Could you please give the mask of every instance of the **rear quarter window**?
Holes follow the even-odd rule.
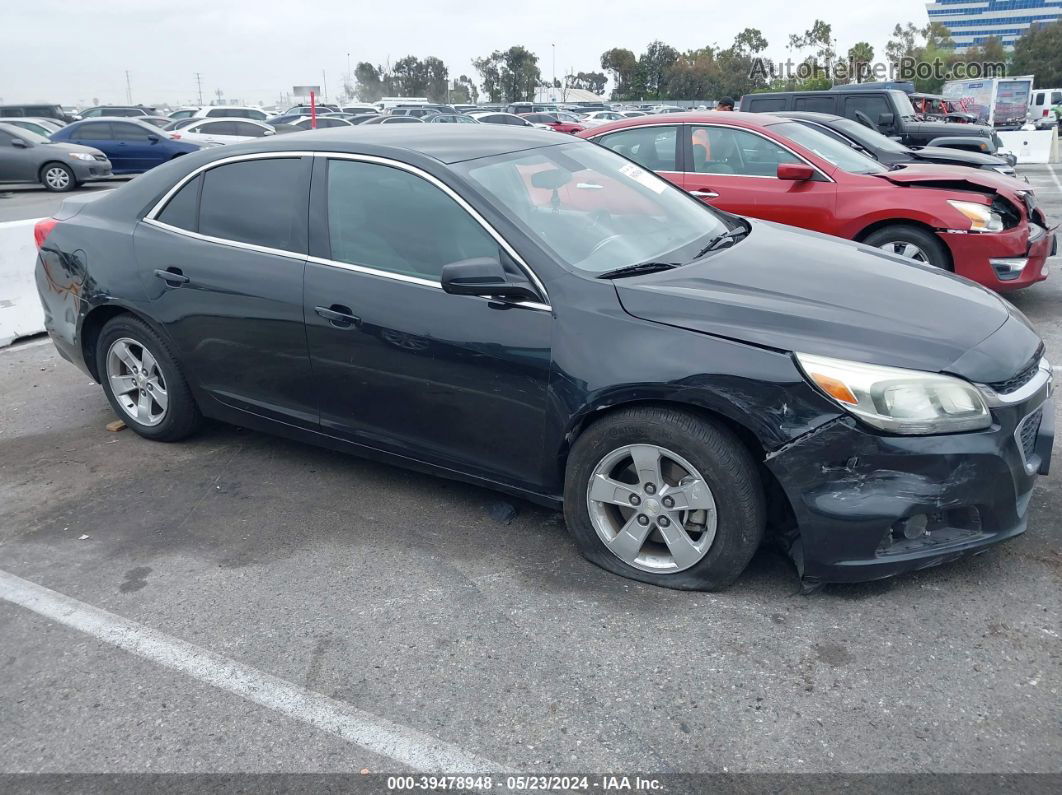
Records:
[[[202,183],[202,175],[199,175],[184,186],[171,198],[157,218],[161,222],[182,229],[190,231],[197,231],[198,223],[198,216],[199,194]]]

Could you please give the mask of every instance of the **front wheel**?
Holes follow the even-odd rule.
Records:
[[[949,269],[949,261],[943,245],[932,233],[918,227],[902,224],[896,224],[879,229],[862,241],[867,245],[879,248],[890,253],[943,269]]]
[[[756,464],[743,444],[724,426],[686,411],[668,408],[641,408],[620,411],[593,424],[577,439],[568,460],[564,498],[565,520],[584,556],[601,567],[631,579],[676,589],[715,590],[729,586],[743,571],[762,540],[765,523],[764,495]]]
[[[115,412],[128,426],[143,437],[159,441],[176,441],[193,433],[199,426],[202,418],[190,389],[175,358],[161,338],[141,320],[129,315],[121,315],[109,321],[101,331],[96,350],[96,365],[105,393]]]
[[[40,181],[47,190],[54,192],[64,192],[72,190],[77,187],[76,177],[69,167],[60,163],[47,163],[41,170]]]

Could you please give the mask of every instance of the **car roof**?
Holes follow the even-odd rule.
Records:
[[[845,120],[846,117],[834,114],[808,111],[776,111],[771,114],[779,117],[792,119],[822,122],[828,122]]]
[[[792,120],[766,113],[703,111],[662,114],[654,114],[638,117],[629,117],[589,129],[585,137],[596,137],[609,131],[653,125],[696,124],[723,124],[730,126],[757,129]]]
[[[400,150],[410,151],[446,164],[571,142],[572,138],[559,136],[553,131],[519,127],[503,130],[485,125],[449,125],[393,124],[389,125],[361,125],[288,134],[225,147],[225,155],[248,152],[289,151],[293,150],[328,151],[357,154],[387,154],[382,150],[393,150],[390,154],[398,159],[409,160]]]

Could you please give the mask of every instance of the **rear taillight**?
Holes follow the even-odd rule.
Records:
[[[1049,114],[1049,110],[1045,108],[1043,111],[1043,117],[1047,117]]]
[[[35,243],[38,249],[42,248],[45,241],[48,236],[57,224],[58,220],[54,218],[46,218],[37,222],[34,227],[34,235]]]

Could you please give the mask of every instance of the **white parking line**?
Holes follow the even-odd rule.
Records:
[[[1055,185],[1062,194],[1062,182],[1055,171],[1054,166],[1048,164],[1048,170]]]
[[[0,569],[0,598],[64,625],[88,634],[121,649],[305,723],[418,771],[459,774],[505,772],[500,765],[465,751],[459,747],[306,689],[195,645],[166,635],[146,626],[84,603]]]
[[[45,336],[43,339],[32,339],[26,342],[17,342],[7,347],[0,348],[0,354],[13,352],[17,352],[50,344],[53,342],[50,337]]]

